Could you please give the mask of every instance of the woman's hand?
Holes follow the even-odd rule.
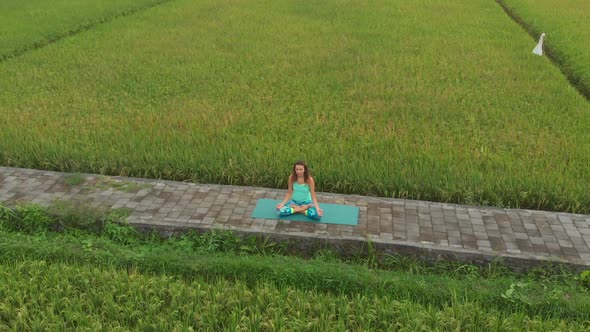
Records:
[[[323,210],[322,209],[318,207],[317,210],[319,216],[323,216]]]
[[[276,209],[279,210],[284,206],[284,203],[280,203],[276,205]]]

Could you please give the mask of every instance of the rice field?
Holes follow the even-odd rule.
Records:
[[[340,0],[316,1],[201,1],[173,0],[93,27],[0,63],[0,165],[204,182],[286,188],[286,177],[294,160],[306,159],[312,168],[320,191],[363,194],[461,203],[580,212],[590,212],[590,138],[589,105],[547,58],[529,54],[536,43],[493,1],[384,1],[359,2]]]
[[[119,223],[124,216],[114,211],[102,216],[100,211],[60,208],[63,214],[55,215],[37,206],[27,205],[13,210],[0,206],[0,330],[200,330],[327,330],[331,331],[450,330],[553,331],[557,330],[582,331],[590,326],[589,271],[575,272],[564,267],[548,265],[517,274],[509,271],[500,261],[482,266],[439,261],[430,267],[414,259],[372,253],[344,259],[326,249],[318,250],[313,257],[304,258],[287,254],[284,249],[256,236],[241,238],[228,231],[186,234],[164,240],[155,234],[140,234],[132,228]],[[63,232],[53,232],[55,221],[65,227]]]
[[[349,299],[361,296],[371,299],[384,298],[394,302],[406,302],[440,311],[460,303],[476,305],[473,310],[483,307],[494,319],[511,316],[557,322],[566,321],[573,326],[590,324],[590,271],[577,271],[565,266],[547,264],[529,267],[528,271],[512,272],[500,260],[484,265],[463,264],[439,260],[429,265],[414,258],[368,251],[367,253],[352,251],[348,257],[340,257],[328,247],[318,249],[312,257],[302,257],[285,246],[257,236],[239,237],[230,231],[214,231],[202,234],[192,233],[164,240],[154,233],[141,235],[133,228],[119,223],[126,216],[114,211],[104,215],[100,211],[84,209],[71,210],[63,206],[51,212],[34,205],[20,206],[14,211],[0,205],[0,264],[9,266],[38,261],[44,264],[70,266],[72,275],[78,269],[83,277],[85,268],[110,269],[128,271],[147,276],[166,276],[189,282],[196,280],[209,284],[222,280],[241,283],[255,291],[266,286],[322,294],[344,296]],[[14,297],[18,288],[9,285],[5,294]],[[56,223],[62,226],[63,232],[54,233]]]
[[[558,65],[577,87],[586,98],[590,100],[590,55],[588,51],[590,47],[590,17],[590,2],[582,0],[564,0],[560,1],[542,0],[501,0],[501,2],[519,18],[529,30],[538,36],[542,33],[546,33],[545,45],[548,52],[556,61]]]
[[[75,1],[61,0],[46,1],[42,0],[8,0],[0,3],[0,46],[0,61],[46,45],[67,36],[92,28],[93,26],[148,7],[163,2],[164,0],[80,0]]]
[[[246,330],[269,331],[287,330],[292,331],[327,330],[333,331],[392,330],[412,331],[437,329],[456,330],[500,329],[505,330],[553,330],[557,329],[582,330],[582,326],[561,320],[541,320],[519,315],[496,316],[479,305],[468,303],[457,303],[442,310],[406,302],[391,301],[386,297],[329,295],[301,291],[287,287],[281,288],[263,284],[253,290],[240,282],[219,281],[206,283],[197,279],[189,282],[166,276],[148,276],[116,269],[62,264],[48,264],[42,261],[30,261],[0,266],[0,329],[15,330],[129,330],[240,331]]]

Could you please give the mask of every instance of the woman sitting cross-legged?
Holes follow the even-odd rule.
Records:
[[[305,214],[306,216],[315,220],[320,220],[323,215],[323,212],[317,201],[315,193],[315,184],[314,180],[309,174],[308,167],[304,161],[297,161],[293,167],[293,171],[288,180],[288,192],[283,201],[276,206],[276,207],[280,216],[285,216],[297,213]]]

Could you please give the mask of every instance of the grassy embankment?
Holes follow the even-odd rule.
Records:
[[[554,331],[561,330],[581,331],[590,327],[590,275],[587,271],[575,276],[564,269],[538,269],[520,275],[509,272],[499,263],[484,268],[447,262],[431,266],[399,257],[361,257],[345,262],[324,249],[308,260],[284,254],[283,249],[259,237],[239,238],[227,232],[192,234],[165,240],[153,235],[141,235],[121,223],[125,217],[119,210],[107,214],[91,209],[61,209],[58,215],[53,207],[48,211],[35,205],[24,205],[12,210],[0,206],[0,328],[29,330],[41,327],[48,329],[160,329],[233,330],[257,328],[264,330],[450,330]],[[60,233],[49,231],[56,226],[66,230]]]

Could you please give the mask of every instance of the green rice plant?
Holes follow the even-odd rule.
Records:
[[[576,279],[580,284],[589,289],[590,289],[590,270],[587,270],[580,272],[579,276]]]
[[[138,238],[138,234],[136,230],[131,226],[125,223],[107,221],[103,229],[103,234],[110,239],[118,243],[125,244],[131,244],[137,242]]]
[[[44,233],[48,231],[50,226],[55,222],[47,213],[47,209],[45,207],[32,203],[25,203],[27,204],[18,205],[15,209],[16,218],[14,219],[15,229],[29,234],[36,233]]]
[[[187,234],[183,234],[177,237],[170,238],[167,242],[173,247],[183,251],[189,252],[193,252],[195,251],[194,244],[195,246],[194,235],[195,233],[191,232]]]
[[[386,295],[372,294],[327,294],[315,291],[305,291],[285,285],[277,286],[261,280],[255,285],[215,278],[206,281],[200,278],[184,280],[167,275],[146,275],[134,269],[124,270],[106,266],[94,266],[82,264],[52,263],[36,260],[0,264],[0,328],[10,330],[31,330],[37,328],[53,330],[73,329],[172,330],[279,330],[298,331],[321,330],[364,330],[379,331],[454,330],[477,331],[485,330],[520,331],[553,331],[558,330],[583,331],[589,327],[588,323],[529,315],[522,311],[510,312],[490,308],[484,303],[470,301],[454,293],[450,302],[442,307],[408,301],[398,301]]]
[[[314,260],[323,261],[321,262],[335,263],[342,262],[342,259],[335,253],[332,250],[328,249],[320,249],[314,253],[313,258]]]
[[[262,255],[282,255],[286,254],[288,244],[285,242],[276,242],[271,240],[269,236],[261,235],[251,235],[243,238],[239,247],[239,253]]]
[[[457,299],[478,303],[485,303],[486,307],[506,313],[520,312],[531,317],[541,317],[555,319],[565,319],[581,323],[590,320],[590,293],[571,276],[572,282],[548,279],[542,282],[510,275],[488,279],[459,277],[448,274],[412,274],[401,271],[386,271],[370,269],[366,266],[280,256],[244,255],[233,253],[212,253],[188,251],[165,243],[144,245],[140,243],[122,244],[108,239],[89,235],[53,234],[34,236],[12,233],[10,237],[0,233],[0,264],[33,260],[42,260],[46,262],[88,264],[98,266],[111,266],[138,273],[173,276],[189,281],[199,278],[210,281],[218,279],[237,280],[253,288],[263,282],[280,287],[290,287],[297,290],[319,292],[326,294],[346,294],[351,297],[361,294],[368,296],[384,296],[397,301],[408,301],[441,309],[452,304]],[[510,297],[502,297],[512,287],[516,289]],[[525,286],[516,288],[512,286],[519,283]]]
[[[16,215],[14,211],[0,202],[0,230],[8,230],[13,228]]]
[[[405,271],[411,275],[424,273],[428,270],[425,264],[415,258],[408,256],[404,256],[397,254],[382,254],[382,267],[388,270],[394,270]]]
[[[52,218],[58,223],[60,227],[67,231],[72,231],[76,230],[81,231],[87,231],[98,234],[104,225],[108,211],[102,208],[93,207],[87,204],[70,200],[56,200],[48,207],[47,212],[51,218]]]
[[[182,248],[198,252],[225,252],[262,255],[280,254],[284,254],[286,251],[285,245],[272,241],[268,236],[256,235],[252,235],[240,237],[230,230],[215,229],[204,233],[191,233],[182,235],[179,239],[171,241],[173,244]]]
[[[542,33],[546,33],[544,46],[547,53],[556,63],[560,69],[586,98],[590,101],[590,55],[587,51],[590,47],[590,25],[584,23],[590,21],[590,5],[589,1],[571,0],[564,0],[557,2],[549,0],[497,0],[537,39]],[[534,43],[530,42],[531,50]]]
[[[201,250],[207,252],[236,252],[239,248],[241,244],[241,239],[232,232],[228,230],[213,229],[209,232],[203,233],[194,238],[196,242],[196,246],[197,250]]]
[[[129,0],[116,1],[112,0],[95,1],[89,0],[70,1],[64,0],[56,0],[49,2],[41,0],[6,0],[0,3],[0,20],[4,23],[0,29],[0,61],[22,54],[28,50],[39,48],[61,39],[89,29],[98,24],[148,8],[164,1],[152,0],[133,1]]]
[[[129,211],[125,210],[118,209],[114,210],[111,210],[106,217],[103,229],[102,230],[102,234],[108,238],[118,243],[126,245],[136,243],[140,240],[140,235],[138,231],[126,221],[126,217],[129,215]]]

